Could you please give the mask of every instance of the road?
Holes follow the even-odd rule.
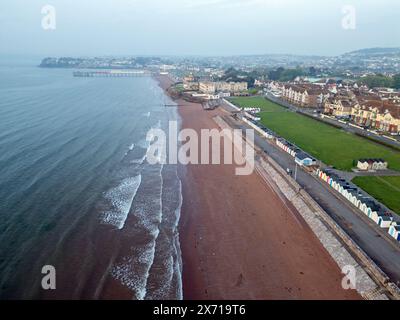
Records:
[[[340,195],[333,192],[331,188],[315,177],[304,171],[298,167],[297,174],[297,181],[310,195],[342,228],[368,255],[391,279],[395,283],[400,284],[400,247],[392,238],[358,210],[345,201],[340,199]],[[255,144],[262,149],[284,169],[288,168],[295,172],[295,165],[294,158],[265,139],[257,135],[255,137]],[[225,120],[234,128],[246,129],[250,128],[246,124],[239,122],[228,116]],[[231,107],[224,105],[225,110],[232,111]]]

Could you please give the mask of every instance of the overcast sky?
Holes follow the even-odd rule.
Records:
[[[213,55],[279,53],[328,55],[334,55],[357,49],[371,47],[400,47],[400,1],[395,0],[212,0],[17,0],[0,0],[0,53],[13,54],[68,55]],[[56,30],[46,30],[42,29],[42,7],[50,4],[56,9]],[[347,14],[342,11],[346,5],[352,5],[355,9],[355,29],[342,27],[342,21]]]

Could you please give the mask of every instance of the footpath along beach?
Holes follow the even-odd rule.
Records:
[[[179,230],[183,262],[183,289],[184,299],[361,299],[355,290],[343,290],[341,286],[342,276],[340,269],[296,210],[286,205],[270,186],[256,173],[246,176],[235,176],[235,165],[189,165],[179,167],[183,186],[183,203]],[[182,127],[196,130],[218,128],[212,117],[224,114],[224,110],[203,111],[201,104],[177,101],[182,122]],[[162,88],[166,89],[173,83],[168,76],[161,76],[157,78]]]

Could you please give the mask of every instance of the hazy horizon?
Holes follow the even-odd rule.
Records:
[[[374,1],[370,0],[335,0],[331,1],[305,0],[173,0],[166,1],[154,0],[147,1],[137,0],[88,0],[78,3],[62,0],[43,1],[33,0],[27,4],[21,0],[7,0],[0,3],[0,40],[3,44],[0,50],[0,54],[47,56],[133,56],[141,55],[176,56],[221,56],[279,54],[333,56],[360,49],[380,47],[400,47],[400,41],[397,36],[400,23],[396,16],[400,8],[400,2],[393,0]],[[42,20],[45,15],[41,11],[45,5],[51,5],[56,9],[56,30],[45,30],[42,26]],[[354,28],[344,28],[342,23],[350,4],[355,11]]]

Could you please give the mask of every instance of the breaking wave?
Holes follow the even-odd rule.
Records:
[[[141,183],[141,175],[137,175],[137,176],[124,179],[121,184],[114,188],[110,190],[105,194],[105,197],[110,203],[113,208],[103,213],[103,221],[104,223],[113,225],[119,229],[122,229],[128,216],[133,201]]]

